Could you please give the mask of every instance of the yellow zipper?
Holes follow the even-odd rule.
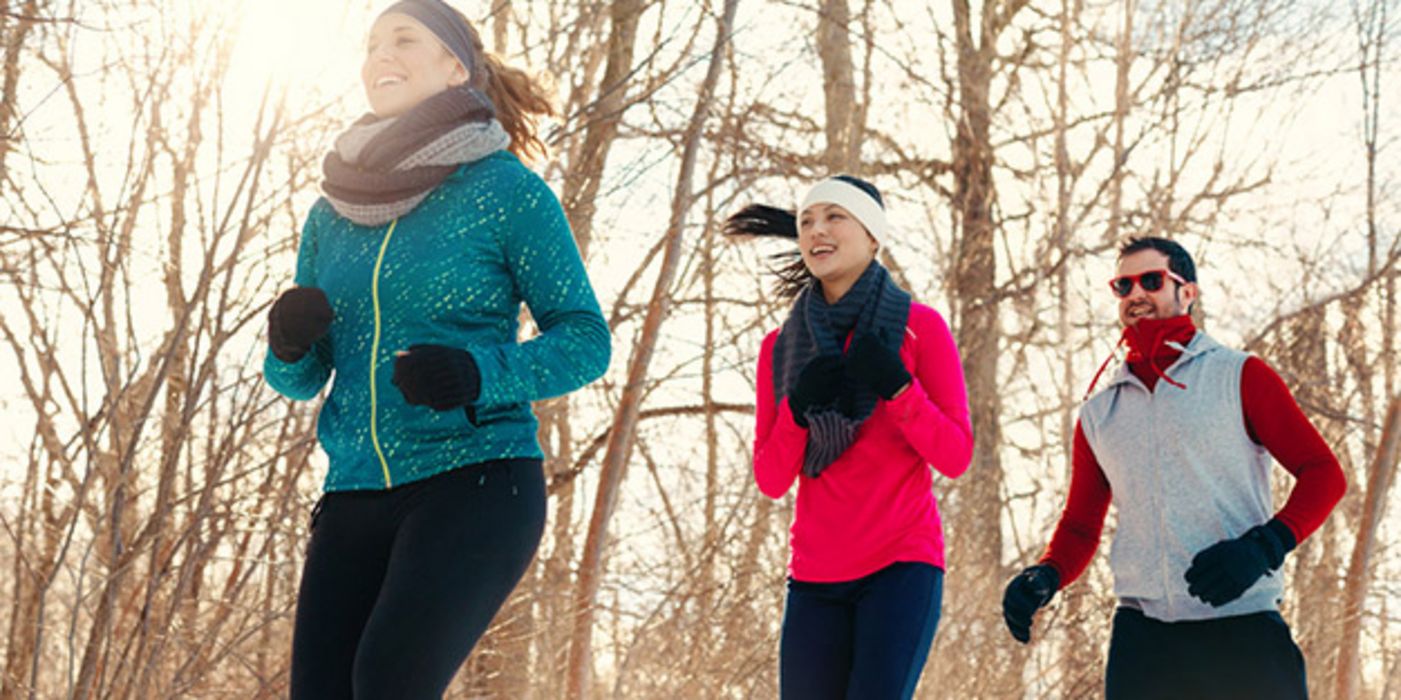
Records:
[[[370,360],[369,386],[370,396],[370,433],[372,442],[382,468],[386,488],[392,488],[390,473],[387,461],[377,436],[377,408],[376,369],[381,331],[381,312],[379,298],[379,280],[382,263],[388,245],[397,224],[397,218],[390,223],[381,245],[374,267],[372,279],[372,297],[374,316],[374,326]]]

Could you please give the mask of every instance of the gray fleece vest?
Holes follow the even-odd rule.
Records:
[[[1242,369],[1248,354],[1222,346],[1200,331],[1185,348],[1166,374],[1186,386],[1185,390],[1160,380],[1153,393],[1123,364],[1109,385],[1086,401],[1080,412],[1080,425],[1110,485],[1118,520],[1110,554],[1115,593],[1125,604],[1141,609],[1147,616],[1163,621],[1210,619],[1277,609],[1283,586],[1279,572],[1268,573],[1236,600],[1217,609],[1189,595],[1184,575],[1196,553],[1221,540],[1237,537],[1271,518],[1270,455],[1251,440],[1245,428],[1240,395]]]

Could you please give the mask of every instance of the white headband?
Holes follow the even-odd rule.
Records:
[[[890,230],[884,210],[872,195],[851,183],[835,178],[830,178],[814,184],[804,196],[798,210],[800,220],[803,211],[816,203],[828,203],[840,206],[852,214],[870,233],[880,245],[884,246],[887,234]]]

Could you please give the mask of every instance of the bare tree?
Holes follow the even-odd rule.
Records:
[[[693,178],[703,128],[712,108],[714,93],[723,64],[724,50],[730,38],[738,0],[726,0],[721,15],[717,18],[716,39],[710,54],[709,68],[702,83],[686,133],[661,265],[634,354],[629,358],[627,382],[619,399],[602,464],[598,492],[581,562],[576,601],[578,608],[575,629],[571,644],[568,698],[587,697],[594,606],[604,563],[608,527],[625,467],[630,458],[643,390],[661,325],[670,313],[672,289],[681,252],[682,237],[688,213],[694,201]]]
[[[56,24],[17,61],[48,69],[25,77],[54,81],[68,108],[62,128],[74,129],[80,187],[11,175],[0,192],[5,206],[33,232],[9,248],[26,265],[4,272],[9,309],[0,329],[15,364],[33,432],[18,510],[3,514],[7,542],[15,550],[2,696],[166,697],[195,691],[212,680],[242,678],[274,695],[286,661],[258,652],[259,641],[283,647],[292,582],[278,562],[286,561],[304,503],[298,496],[310,447],[304,413],[277,411],[248,357],[268,279],[251,273],[267,255],[260,234],[289,210],[292,192],[306,183],[305,161],[288,168],[271,157],[298,137],[277,100],[266,98],[249,139],[254,149],[242,158],[211,157],[207,137],[232,138],[234,128],[220,108],[228,53],[214,16],[177,30],[157,47],[125,35],[103,34],[74,21]],[[135,89],[127,143],[112,141],[122,128],[96,117],[84,95],[90,79],[74,71],[72,44],[99,44],[110,58],[99,79]],[[18,134],[8,160],[39,171],[49,127],[10,124]],[[127,156],[125,171],[112,169],[112,146]],[[95,25],[105,24],[105,7],[89,6]],[[77,196],[73,214],[53,205]],[[226,661],[245,658],[236,671]]]
[[[1386,459],[1395,377],[1396,206],[1383,90],[1395,70],[1395,0],[1359,0],[1340,9],[1292,0],[1086,3],[1075,0],[727,3],[462,1],[496,50],[555,79],[561,110],[546,161],[627,360],[586,390],[538,405],[553,519],[536,561],[450,689],[447,697],[774,697],[792,498],[772,502],[755,490],[751,470],[753,370],[760,339],[786,312],[763,275],[776,246],[718,244],[714,223],[744,201],[786,201],[799,184],[839,170],[876,180],[907,229],[881,259],[917,297],[945,306],[965,356],[979,453],[965,479],[937,483],[950,554],[944,614],[919,697],[1083,697],[1098,692],[1113,596],[1102,557],[1042,615],[1034,647],[1014,646],[996,614],[1005,575],[1036,557],[1064,497],[1075,404],[1117,331],[1099,275],[1123,236],[1151,232],[1182,238],[1212,273],[1209,322],[1276,366],[1342,460],[1354,487],[1336,513],[1290,557],[1286,613],[1307,656],[1314,696],[1385,697],[1401,686],[1394,599],[1399,560],[1380,540],[1398,522]],[[230,10],[183,16],[168,3],[1,1],[0,336],[5,415],[25,428],[0,479],[1,697],[282,695],[304,529],[319,462],[307,410],[271,396],[257,375],[262,317],[290,260],[298,221],[315,189],[316,144],[353,108],[331,98],[298,111],[276,91],[250,106],[227,91]],[[1360,154],[1321,189],[1289,180],[1305,152],[1282,123],[1321,86],[1362,80]],[[1286,244],[1278,226],[1296,210],[1315,212]]]

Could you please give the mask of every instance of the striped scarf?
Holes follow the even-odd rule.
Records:
[[[489,98],[476,89],[464,86],[444,89],[398,117],[382,119],[366,114],[337,139],[334,148],[323,161],[323,192],[338,214],[360,225],[379,226],[409,212],[462,164],[472,162],[510,146],[510,137],[495,117],[495,109]]]

